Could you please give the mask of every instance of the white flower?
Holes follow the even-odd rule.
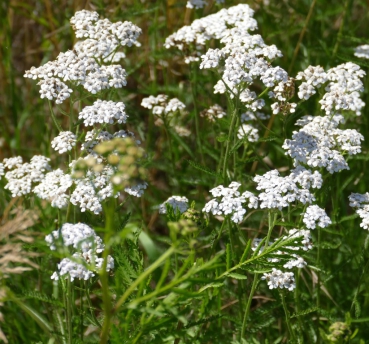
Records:
[[[34,156],[29,163],[22,164],[22,159],[19,157],[7,159],[4,159],[4,164],[6,168],[12,168],[12,170],[7,172],[5,176],[8,182],[4,188],[9,190],[12,194],[12,197],[22,196],[30,193],[32,189],[34,183],[41,182],[44,178],[45,172],[51,169],[48,163],[50,159],[43,156]]]
[[[39,91],[41,99],[46,98],[50,100],[54,100],[55,98],[56,104],[60,104],[66,99],[70,97],[70,95],[73,91],[66,84],[55,78],[45,78],[37,84],[41,86]]]
[[[200,65],[200,69],[204,69],[215,68],[219,66],[220,59],[221,60],[224,56],[224,52],[218,49],[209,49],[206,53],[206,54],[201,56],[202,61]]]
[[[62,259],[58,266],[59,271],[52,274],[51,279],[55,280],[59,280],[59,276],[67,275],[72,282],[76,279],[80,279],[87,280],[96,275],[81,263],[86,263],[79,253],[75,253],[73,256],[73,260],[66,258]]]
[[[286,139],[282,147],[288,152],[285,153],[293,158],[295,166],[302,164],[306,164],[313,168],[325,167],[331,174],[338,172],[344,169],[350,169],[342,154],[343,152],[347,152],[351,155],[361,152],[361,141],[365,139],[361,134],[356,131],[351,129],[343,130],[337,128],[337,127],[343,116],[323,117],[315,117],[298,131],[293,131],[292,140]]]
[[[312,86],[315,87],[319,87],[325,83],[328,79],[327,74],[321,66],[310,66],[302,72],[299,72],[296,77],[297,80],[302,80],[306,81],[307,84]]]
[[[203,211],[208,213],[210,212],[214,215],[224,215],[222,216],[232,215],[231,220],[236,223],[241,223],[246,211],[242,206],[249,198],[249,204],[247,205],[251,208],[257,208],[258,204],[257,198],[250,192],[244,192],[241,196],[238,188],[242,185],[237,182],[232,182],[227,189],[222,185],[218,186],[210,191],[213,196],[217,198],[210,201],[205,204]]]
[[[45,237],[45,240],[49,246],[51,250],[56,250],[56,244],[59,240],[63,246],[71,246],[76,249],[80,250],[84,253],[88,252],[92,250],[97,253],[101,253],[104,249],[104,245],[101,238],[97,235],[93,229],[87,225],[82,223],[73,224],[69,223],[65,223],[59,230],[55,230],[50,234]]]
[[[4,167],[8,169],[13,169],[15,167],[19,167],[23,162],[23,160],[21,156],[16,156],[18,157],[5,158],[3,161]]]
[[[354,208],[360,208],[364,206],[365,204],[363,203],[369,203],[369,194],[368,192],[364,194],[355,193],[351,193],[351,194],[349,197],[349,201],[350,201],[349,205]]]
[[[260,278],[263,280],[267,280],[268,285],[269,289],[284,288],[288,289],[290,291],[294,290],[296,286],[294,276],[295,275],[291,272],[283,272],[280,270],[273,268],[271,273],[264,273],[262,277]]]
[[[310,84],[306,82],[303,82],[299,87],[298,96],[300,99],[304,99],[306,100],[316,93],[315,88]]]
[[[264,190],[259,196],[260,203],[260,208],[277,209],[281,210],[283,207],[287,207],[292,202],[298,201],[304,204],[309,203],[315,200],[314,196],[309,190],[309,188],[321,188],[321,177],[319,173],[313,174],[309,171],[301,167],[294,170],[292,170],[290,175],[285,177],[280,177],[278,170],[273,170],[266,173],[262,176],[258,176],[254,177],[254,181],[258,184],[256,188],[258,190]]]
[[[257,111],[258,112],[247,111],[246,112],[241,114],[241,123],[243,123],[249,121],[257,121],[257,119],[261,120],[265,120],[270,118],[270,115],[266,115],[265,113]]]
[[[356,209],[356,213],[359,215],[362,220],[360,227],[361,227],[365,229],[369,229],[369,194],[368,192],[364,194],[354,193],[353,193],[349,196],[350,206],[359,209]]]
[[[327,73],[327,77],[330,82],[325,89],[327,91],[324,95],[322,100],[319,101],[321,105],[322,110],[325,110],[326,114],[328,115],[340,110],[349,110],[355,112],[358,117],[361,113],[361,110],[365,104],[360,98],[359,92],[363,92],[364,88],[362,81],[360,79],[364,77],[365,73],[358,65],[349,62],[330,69]]]
[[[173,209],[174,213],[176,213],[178,209],[180,213],[184,213],[189,207],[188,204],[188,200],[186,197],[182,196],[170,196],[165,202],[160,205],[159,209],[159,213],[162,214],[166,214],[167,212],[166,205],[169,204]]]
[[[367,44],[363,45],[362,45],[355,48],[355,52],[354,55],[360,58],[369,59],[369,45]]]
[[[143,194],[145,189],[147,188],[148,184],[145,182],[129,187],[127,187],[123,190],[126,192],[131,195],[135,196],[136,197],[141,197]]]
[[[52,148],[55,150],[60,154],[69,151],[75,146],[77,138],[75,134],[69,131],[63,131],[65,132],[60,132],[58,136],[53,139],[51,143]]]
[[[68,204],[69,196],[66,191],[70,188],[73,183],[71,176],[62,172],[61,168],[46,174],[44,179],[35,187],[33,191],[39,198],[44,199],[51,201],[51,206],[58,208],[65,208]]]
[[[72,204],[80,207],[81,212],[88,210],[96,214],[98,214],[102,211],[102,207],[101,203],[106,199],[112,197],[118,197],[119,193],[114,193],[113,187],[111,182],[111,178],[115,171],[109,166],[105,166],[101,172],[96,172],[88,171],[86,177],[82,179],[75,180],[76,187],[75,188],[71,195],[70,200]]]
[[[80,279],[87,280],[95,276],[95,272],[99,271],[102,267],[104,259],[97,257],[93,252],[81,253],[77,252],[72,255],[72,259],[67,258],[62,259],[58,266],[58,272],[54,272],[50,279],[58,280],[60,276],[64,276],[69,277],[72,282],[75,279]],[[106,270],[107,272],[111,271],[114,267],[114,260],[109,254],[107,257],[107,263]]]
[[[259,138],[258,130],[253,127],[253,126],[246,124],[242,124],[240,128],[238,130],[237,137],[242,140],[245,136],[247,139],[247,141],[252,142],[256,142],[260,139]]]
[[[126,71],[119,65],[112,65],[106,66],[98,64],[97,60],[112,62],[120,59],[125,54],[117,50],[122,46],[126,46],[139,45],[137,38],[142,33],[141,29],[129,22],[122,22],[112,23],[107,19],[100,19],[97,13],[84,10],[77,12],[71,19],[72,26],[76,33],[77,38],[87,38],[76,43],[74,49],[58,55],[57,59],[37,68],[33,67],[28,71],[25,72],[25,77],[35,79],[40,79],[39,85],[41,85],[41,98],[55,99],[57,103],[61,103],[70,96],[72,91],[65,82],[73,81],[75,85],[82,85],[88,91],[94,94],[100,91],[111,87],[120,88],[126,85]]]
[[[92,106],[86,106],[79,114],[79,119],[83,119],[86,126],[92,126],[96,124],[113,124],[116,122],[120,124],[122,123],[126,123],[128,116],[125,112],[125,106],[123,102],[103,101],[99,99],[94,102]]]
[[[165,111],[166,114],[172,113],[183,110],[185,109],[185,105],[180,101],[176,98],[172,98],[174,99],[170,99],[166,106],[164,111]]]
[[[202,8],[206,5],[207,5],[207,1],[203,0],[188,0],[186,6],[188,8],[194,9],[193,8],[197,9]]]
[[[318,206],[316,205],[312,205],[307,208],[305,213],[304,214],[303,221],[308,229],[315,229],[317,225],[319,228],[324,228],[328,226],[332,223],[330,219],[327,215],[325,211]]]

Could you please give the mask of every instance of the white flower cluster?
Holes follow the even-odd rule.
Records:
[[[53,139],[51,143],[52,148],[60,154],[62,154],[66,152],[71,150],[75,145],[77,140],[77,138],[75,134],[69,131],[62,131],[64,132],[60,132],[58,136]]]
[[[279,288],[283,289],[284,288],[290,290],[288,291],[293,291],[296,287],[294,275],[292,272],[284,272],[280,270],[273,268],[271,273],[264,273],[262,277],[261,278],[262,280],[266,280],[269,287],[269,289],[275,289]]]
[[[148,184],[145,182],[141,183],[133,186],[127,187],[124,189],[124,191],[133,196],[137,197],[141,197],[143,194],[145,189],[147,188]]]
[[[186,6],[187,8],[194,9],[198,9],[202,8],[208,4],[209,3],[205,0],[188,0]],[[216,0],[214,1],[218,4],[224,3],[226,1],[224,0]]]
[[[73,181],[70,175],[64,174],[61,169],[57,169],[57,170],[47,173],[44,178],[33,190],[33,191],[39,198],[47,200],[51,202],[51,206],[61,209],[67,206],[69,200],[69,196],[67,193],[68,189],[73,185]]]
[[[366,104],[361,100],[359,92],[364,92],[364,87],[360,78],[363,78],[366,73],[356,64],[349,62],[330,69],[327,73],[327,77],[330,82],[325,90],[327,91],[320,102],[322,110],[325,110],[326,114],[330,114],[340,110],[349,110],[355,112],[357,116],[361,115],[361,110]]]
[[[355,56],[360,58],[369,59],[369,44],[364,44],[366,45],[361,45],[355,48],[355,52],[354,54]]]
[[[258,129],[254,128],[252,125],[246,124],[242,124],[238,130],[237,137],[242,140],[242,139],[246,137],[247,141],[252,142],[257,142],[259,139]]]
[[[362,81],[360,79],[364,77],[365,73],[359,66],[351,62],[347,62],[336,67],[329,69],[326,73],[321,66],[310,66],[303,72],[298,73],[296,79],[305,81],[299,86],[298,95],[300,99],[308,99],[316,92],[315,88],[321,87],[324,83],[329,82],[325,89],[326,92],[323,97],[319,102],[321,105],[321,109],[325,111],[327,115],[334,113],[341,110],[349,110],[354,112],[359,116],[365,104],[360,98],[360,94],[364,89]]]
[[[107,19],[98,19],[98,13],[84,10],[75,13],[71,20],[73,28],[76,32],[77,38],[87,38],[77,43],[74,49],[64,53],[60,53],[56,60],[48,62],[44,65],[37,68],[33,67],[29,70],[25,72],[25,77],[39,80],[41,98],[46,98],[50,100],[55,100],[58,105],[71,96],[72,90],[65,82],[72,82],[77,85],[82,85],[88,91],[94,94],[104,89],[113,88],[120,88],[126,85],[126,71],[119,65],[112,65],[106,66],[99,64],[97,60],[100,59],[100,63],[105,62],[111,62],[116,54],[120,54],[116,50],[121,46],[131,46],[137,42],[137,38],[142,33],[141,29],[129,22],[123,22],[112,23]]]
[[[325,212],[325,210],[316,205],[312,205],[308,207],[307,208],[304,214],[303,221],[305,223],[306,227],[310,229],[315,229],[318,225],[318,227],[323,228],[328,227],[332,222]]]
[[[296,77],[296,80],[303,80],[302,84],[299,86],[298,97],[306,100],[316,93],[315,88],[321,87],[327,80],[327,74],[321,66],[310,66],[302,72],[299,72]]]
[[[202,8],[207,5],[207,1],[205,0],[188,0],[186,6],[188,8],[194,9],[193,8],[197,9]]]
[[[244,112],[246,113],[242,113],[240,118],[242,123],[250,121],[265,120],[270,118],[270,115],[266,115],[265,113],[257,111],[256,112],[248,111]]]
[[[103,124],[126,123],[128,116],[125,112],[125,106],[123,102],[103,101],[99,99],[94,102],[92,106],[86,106],[79,114],[79,119],[84,119],[84,126],[93,126],[96,124]]]
[[[218,119],[222,118],[226,116],[226,112],[225,111],[220,105],[216,104],[215,104],[209,108],[202,111],[201,111],[200,115],[201,117],[205,117],[209,122],[215,122],[217,118]]]
[[[4,167],[10,171],[5,173],[5,177],[8,182],[4,188],[9,190],[12,194],[12,197],[15,197],[25,195],[31,193],[33,184],[39,182],[43,180],[46,172],[50,170],[49,161],[50,159],[43,156],[34,156],[29,163],[23,163],[22,157],[18,156],[12,158],[4,159],[3,164]]]
[[[72,246],[73,248],[81,250],[83,252],[87,252],[92,249],[96,251],[96,253],[100,253],[103,251],[104,247],[102,240],[99,236],[97,236],[94,230],[87,225],[82,223],[75,224],[65,223],[59,230],[55,230],[50,234],[45,237],[45,240],[49,246],[51,250],[56,250],[57,246],[57,241],[60,240],[62,246]]]
[[[321,188],[322,182],[322,178],[319,172],[315,171],[314,173],[300,166],[299,167],[291,171],[290,175],[282,178],[277,170],[273,170],[266,173],[262,176],[255,176],[254,181],[258,184],[256,188],[258,190],[264,190],[258,197],[260,201],[260,208],[277,209],[281,210],[283,207],[287,207],[291,203],[297,201],[304,204],[308,203],[312,203],[315,199],[314,195],[308,190],[311,188]]]
[[[70,246],[77,250],[72,256],[71,258],[64,258],[58,265],[59,271],[52,274],[51,279],[58,280],[60,276],[67,275],[72,282],[75,278],[87,280],[95,275],[94,272],[98,271],[102,266],[103,262],[103,258],[100,258],[96,255],[104,250],[104,245],[101,238],[97,236],[94,230],[87,225],[82,223],[74,224],[66,223],[59,229],[46,236],[45,239],[51,250],[56,250],[59,241],[62,247]],[[114,260],[111,256],[107,256],[107,266],[106,271],[111,271],[114,267]]]
[[[356,209],[357,207],[356,212],[360,217],[362,220],[360,227],[364,228],[365,229],[369,229],[369,194],[368,192],[364,194],[354,193],[353,193],[349,196],[350,206]]]
[[[167,212],[167,204],[171,206],[173,209],[174,213],[176,213],[178,209],[179,213],[183,213],[189,208],[188,204],[188,200],[186,197],[182,196],[170,196],[165,202],[160,205],[159,209],[159,213],[162,214],[166,214]]]
[[[44,65],[37,68],[33,67],[23,75],[27,78],[36,79],[40,80],[39,84],[41,87],[40,93],[42,98],[46,98],[50,100],[55,99],[58,105],[68,98],[73,91],[65,82],[72,82],[78,85],[82,85],[88,91],[94,94],[100,91],[111,87],[120,88],[126,85],[126,74],[120,65],[101,66],[92,58],[85,55],[80,55],[75,51],[69,51],[59,54],[55,61],[49,61]]]
[[[224,37],[229,27],[235,27],[246,32],[249,30],[254,30],[258,27],[256,21],[253,17],[254,12],[247,4],[239,4],[239,5],[231,7],[227,9],[223,9],[218,12],[196,20],[189,26],[185,26],[180,29],[168,37],[167,38],[164,45],[167,49],[171,47],[176,47],[180,50],[188,52],[190,46],[194,47],[193,51],[189,51],[192,55],[185,58],[185,62],[198,61],[200,53],[196,50],[204,46],[205,46],[207,41],[214,39],[220,39]]]
[[[218,186],[210,190],[210,191],[215,198],[205,204],[203,211],[209,213],[211,212],[214,215],[232,215],[231,220],[236,223],[240,223],[242,221],[243,217],[246,212],[242,205],[248,201],[249,201],[248,206],[250,208],[258,208],[258,199],[255,195],[250,192],[246,191],[241,195],[238,189],[241,185],[240,183],[236,182],[232,182],[227,188],[222,185]]]
[[[75,184],[76,186],[70,197],[70,202],[74,205],[79,206],[82,212],[88,210],[98,215],[102,210],[102,201],[110,197],[118,197],[119,193],[115,194],[111,182],[111,177],[114,173],[112,166],[106,165],[101,172],[88,171],[85,178],[75,180]]]
[[[154,123],[158,126],[164,126],[164,121],[168,122],[166,124],[174,127],[177,132],[180,136],[187,136],[191,133],[181,125],[182,118],[177,115],[184,115],[186,106],[180,101],[176,98],[169,99],[168,95],[160,94],[157,97],[151,96],[142,99],[141,106],[150,110],[157,118]]]
[[[165,115],[173,114],[178,111],[182,112],[181,111],[185,109],[185,105],[180,101],[176,98],[171,98],[173,99],[168,100],[168,96],[161,94],[160,93],[157,97],[151,96],[142,99],[141,106],[148,109],[152,110],[153,114],[158,116]]]
[[[288,78],[287,81],[282,81],[277,84],[272,91],[268,93],[270,98],[274,98],[278,101],[274,103],[271,106],[273,114],[277,114],[282,113],[286,115],[290,113],[294,113],[297,105],[296,103],[289,103],[288,100],[294,96],[295,87],[294,82],[292,78]]]
[[[261,279],[268,281],[268,285],[270,289],[281,288],[286,288],[292,291],[295,287],[294,280],[294,276],[292,272],[284,272],[278,269],[273,268],[271,273],[264,273]],[[286,246],[287,249],[297,251],[301,249],[305,251],[312,249],[311,235],[309,230],[290,229],[288,235],[283,237],[284,240],[292,239],[295,238],[300,240],[295,242],[300,244],[296,246]],[[271,258],[267,261],[276,263],[281,261],[286,254],[293,258],[288,258],[287,262],[282,266],[287,269],[302,268],[307,265],[306,261],[298,255],[285,252],[281,250],[274,252],[275,257]],[[254,239],[252,246],[252,250],[255,251],[262,241],[261,239]],[[258,254],[262,253],[265,248],[265,246],[259,248]],[[268,246],[273,244],[271,241]],[[279,255],[282,258],[278,258]]]
[[[311,121],[305,125],[298,131],[293,131],[292,140],[286,139],[282,147],[288,152],[285,153],[294,159],[294,165],[306,164],[312,168],[319,168],[324,167],[332,174],[340,171],[344,169],[350,169],[342,154],[346,152],[350,155],[354,155],[361,152],[361,141],[365,139],[360,133],[355,130],[351,129],[342,130],[337,128],[339,124],[343,120],[342,116],[336,115],[331,118],[327,117],[313,117]]]
[[[119,22],[113,23],[106,19],[98,19],[99,15],[95,12],[84,10],[77,11],[70,21],[75,32],[77,38],[85,38],[96,41],[103,46],[108,44],[109,48],[108,52],[104,50],[105,54],[98,55],[94,57],[104,56],[105,57],[114,51],[120,46],[126,46],[130,47],[137,43],[137,39],[141,35],[142,31],[140,28],[130,22]]]

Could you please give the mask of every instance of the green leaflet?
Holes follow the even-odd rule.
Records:
[[[233,278],[239,280],[246,280],[247,278],[247,276],[240,274],[236,273],[232,273],[232,272],[228,274],[227,273],[226,277]]]
[[[191,160],[187,160],[188,163],[193,167],[207,174],[221,178],[222,178],[221,174],[217,173],[217,172],[210,169],[196,162]]]

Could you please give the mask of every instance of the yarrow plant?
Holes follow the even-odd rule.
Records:
[[[50,114],[42,128],[48,128],[35,155],[23,158],[30,149],[11,156],[18,146],[20,125],[14,130],[15,138],[5,144],[5,157],[0,163],[0,181],[4,210],[0,214],[0,265],[5,267],[0,276],[0,342],[100,343],[230,343],[235,344],[277,342],[305,343],[362,342],[368,333],[364,325],[368,316],[365,289],[368,265],[366,233],[358,227],[369,229],[369,193],[364,193],[366,156],[365,71],[358,59],[348,60],[341,54],[343,37],[348,45],[351,36],[344,34],[350,6],[347,2],[334,40],[328,28],[322,4],[313,1],[309,11],[302,5],[260,1],[252,8],[246,4],[231,5],[231,1],[189,0],[182,3],[134,4],[134,12],[108,6],[106,10],[115,21],[100,16],[104,9],[78,11],[69,19],[76,41],[52,60],[26,71],[23,77],[36,81],[40,100],[48,106]],[[296,29],[283,31],[290,21],[281,23],[281,35],[268,30],[287,13],[298,18],[308,12],[300,37],[295,37]],[[317,10],[313,6],[319,7],[323,30],[319,36],[320,49],[311,50],[311,18]],[[28,338],[17,320],[27,318],[42,334]],[[367,59],[367,45],[355,48],[355,57]],[[8,269],[14,275],[19,272],[30,274],[21,280],[10,280]],[[183,11],[185,26],[178,28],[177,11]],[[133,14],[136,23],[118,19]],[[264,26],[258,33],[258,17]],[[27,229],[27,234],[19,233],[18,228]],[[295,50],[289,45],[296,39]]]

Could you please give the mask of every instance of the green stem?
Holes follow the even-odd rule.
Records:
[[[298,314],[300,311],[299,292],[298,294],[299,289],[300,277],[301,273],[301,269],[298,269],[297,274],[295,280],[295,287],[294,294],[296,313]],[[299,324],[300,332],[301,332],[303,328],[302,326],[301,317],[297,315],[297,319]]]
[[[112,315],[112,307],[110,293],[109,288],[107,266],[108,257],[110,252],[110,238],[112,237],[114,228],[114,220],[115,202],[111,201],[104,207],[105,217],[105,231],[106,233],[104,238],[105,244],[105,248],[103,252],[103,263],[100,272],[100,279],[102,287],[102,296],[103,298],[104,316],[105,314],[102,330],[100,341],[101,344],[105,344],[108,340],[110,330],[110,326]]]
[[[251,306],[252,299],[254,295],[259,279],[259,275],[257,272],[254,276],[254,278],[249,296],[248,300],[247,301],[246,307],[243,320],[241,334],[241,343],[242,341],[242,340],[245,336],[246,329],[247,323],[247,319],[248,319]]]
[[[66,312],[67,330],[68,334],[66,335],[68,336],[67,341],[68,344],[72,344],[73,339],[73,335],[72,316],[72,283],[69,277],[66,282],[67,282],[67,287],[66,285],[67,290],[66,299]]]
[[[224,182],[228,181],[227,180],[227,167],[229,156],[229,152],[231,144],[233,141],[232,139],[237,121],[237,114],[238,110],[237,105],[232,113],[232,115],[231,122],[229,130],[228,135],[225,153],[223,163],[223,169],[222,174]]]
[[[350,0],[346,0],[344,6],[343,14],[342,15],[342,20],[339,29],[336,42],[332,53],[331,60],[332,61],[335,57],[337,53],[338,49],[342,39],[342,33],[345,21],[348,8],[348,7]]]
[[[174,177],[175,169],[175,156],[174,154],[172,141],[171,136],[169,132],[169,127],[166,119],[164,119],[164,126],[168,142],[169,146],[169,148],[171,156],[171,159],[172,171]]]
[[[57,120],[55,116],[54,112],[52,108],[51,102],[52,101],[48,100],[49,107],[51,114],[52,120],[53,118],[54,123],[57,128],[59,132],[63,131],[63,130]]]
[[[286,320],[286,322],[290,336],[293,340],[295,342],[296,342],[296,338],[293,330],[291,325],[290,318],[290,314],[286,304],[285,297],[285,295],[284,290],[281,290],[280,293],[281,298],[283,307],[284,309]]]
[[[315,7],[317,0],[313,0],[310,6],[308,14],[305,21],[304,26],[300,34],[298,41],[296,45],[291,63],[289,67],[288,71],[289,75],[292,71],[292,69],[296,60],[303,38],[307,29],[307,27],[312,15],[314,7]]]
[[[245,335],[247,325],[247,322],[249,315],[252,299],[254,295],[259,279],[259,274],[255,272],[254,278],[249,296],[247,302],[243,319],[242,327],[241,332],[241,342]],[[269,211],[268,214],[268,231],[266,239],[264,252],[268,250],[265,249],[269,246],[269,242],[271,234],[271,233],[274,227],[275,218],[275,214],[273,217],[271,211]]]
[[[191,90],[194,109],[195,125],[196,136],[197,146],[199,150],[200,155],[202,164],[204,164],[204,160],[202,144],[199,126],[199,114],[197,106],[197,100],[196,89],[197,79],[196,66],[192,67],[191,68]]]
[[[320,269],[321,249],[321,229],[317,227],[318,235],[318,242],[317,261],[317,266],[319,269],[319,271],[317,271],[317,298],[316,302],[317,308],[316,329],[317,340],[316,343],[320,343],[320,333],[319,329],[320,319],[319,313],[320,305],[320,292],[321,278]]]

